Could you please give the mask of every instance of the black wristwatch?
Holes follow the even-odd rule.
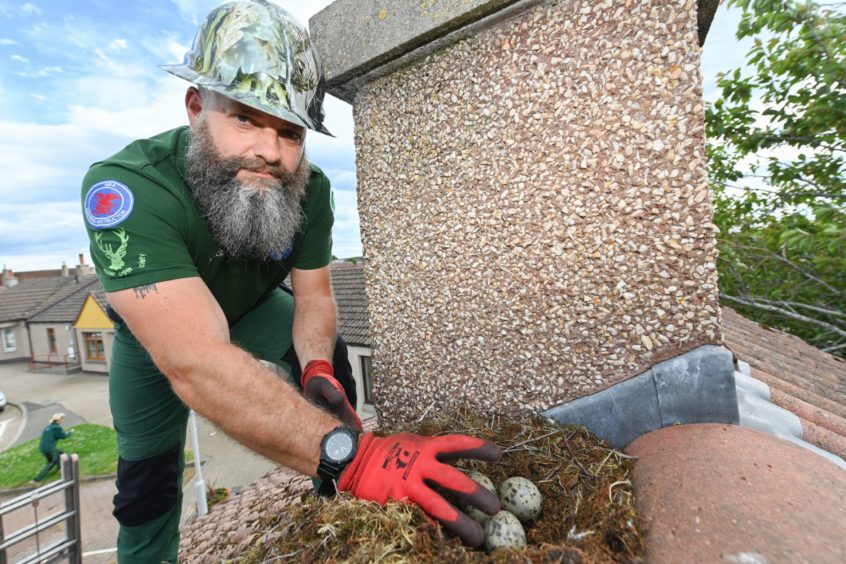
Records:
[[[319,494],[326,497],[334,495],[336,491],[335,484],[345,468],[354,458],[357,452],[358,434],[348,427],[340,426],[325,434],[320,446],[320,458],[317,473],[321,480],[321,484],[318,490]]]

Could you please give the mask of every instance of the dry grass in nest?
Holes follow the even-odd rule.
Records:
[[[645,551],[633,497],[631,461],[627,456],[612,449],[585,429],[577,426],[560,426],[543,420],[524,423],[484,421],[467,413],[429,422],[404,431],[428,435],[463,433],[491,440],[504,448],[503,460],[497,463],[461,461],[456,466],[483,472],[497,485],[510,476],[525,476],[537,485],[543,496],[543,512],[536,522],[526,527],[528,546],[522,549],[500,549],[491,553],[467,548],[429,521],[418,508],[402,503],[391,503],[384,507],[343,494],[327,501],[307,492],[286,513],[266,519],[264,535],[258,535],[256,544],[235,561],[241,564],[260,562],[433,562],[639,562]]]

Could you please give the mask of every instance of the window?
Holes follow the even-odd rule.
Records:
[[[55,353],[57,352],[55,332],[54,328],[47,328],[47,337],[49,349],[49,353]]]
[[[2,328],[2,334],[3,348],[4,352],[12,352],[16,351],[16,337],[14,328]]]
[[[371,404],[373,403],[372,388],[372,361],[370,356],[361,356],[360,358],[362,379],[363,379],[364,394],[365,403]]]
[[[86,356],[86,360],[103,362],[105,361],[103,340],[102,333],[96,332],[98,333],[85,333],[84,335]]]

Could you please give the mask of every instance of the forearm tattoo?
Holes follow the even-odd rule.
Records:
[[[148,294],[153,293],[158,293],[156,284],[150,284],[133,288],[136,298],[140,299],[144,299]]]

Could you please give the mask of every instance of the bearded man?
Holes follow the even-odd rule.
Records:
[[[319,493],[331,496],[336,488],[383,504],[390,498],[413,501],[469,544],[478,546],[484,538],[480,526],[430,488],[433,483],[491,514],[500,509],[497,497],[445,462],[463,457],[491,460],[500,455],[498,446],[464,435],[432,438],[403,434],[382,438],[364,432],[354,409],[354,388],[342,342],[336,347],[336,312],[330,278],[333,214],[330,183],[321,170],[306,160],[306,130],[329,134],[323,124],[323,75],[305,29],[274,3],[258,0],[233,2],[214,9],[204,21],[183,64],[161,67],[193,83],[184,97],[189,125],[132,143],[117,154],[92,166],[83,181],[82,200],[92,255],[116,325],[109,375],[110,405],[118,437],[119,455],[114,515],[119,522],[118,555],[119,562],[176,562],[184,447],[189,409],[194,409],[244,445],[277,462],[320,480]],[[258,359],[278,364],[293,376],[294,387],[268,370]],[[292,292],[278,287],[290,272]]]

